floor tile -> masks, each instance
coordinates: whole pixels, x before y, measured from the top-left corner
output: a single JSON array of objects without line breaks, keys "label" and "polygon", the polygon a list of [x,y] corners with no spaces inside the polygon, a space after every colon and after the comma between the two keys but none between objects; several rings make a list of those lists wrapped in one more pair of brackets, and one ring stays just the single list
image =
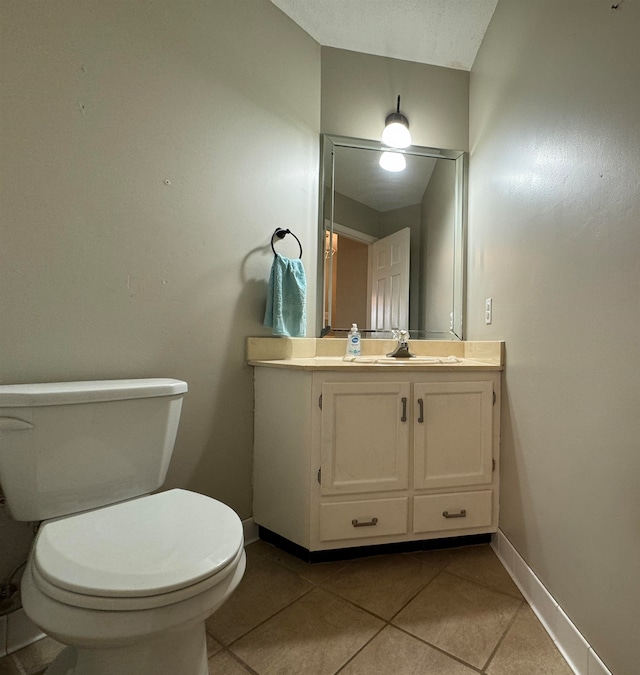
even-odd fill
[{"label": "floor tile", "polygon": [[222,649],[223,649],[223,645],[217,641],[217,640],[207,633],[206,636],[207,653],[208,657],[211,657]]},{"label": "floor tile", "polygon": [[388,675],[393,672],[403,675],[472,675],[477,672],[420,641],[393,627],[388,626],[378,635],[340,671],[340,675]]},{"label": "floor tile", "polygon": [[387,620],[393,616],[439,572],[440,567],[426,559],[422,561],[412,557],[403,555],[385,555],[351,561],[324,583],[321,587],[336,593],[375,614]]},{"label": "floor tile", "polygon": [[321,583],[341,569],[346,565],[345,561],[321,563],[315,563],[311,564],[285,552],[272,545],[262,541],[258,541],[249,547],[250,552],[254,552],[258,555],[266,556],[265,558],[283,566],[313,583]]},{"label": "floor tile", "polygon": [[445,549],[440,549],[416,551],[404,554],[422,561],[427,561],[431,564],[437,566],[442,569],[452,561],[460,549],[454,548],[449,548]]},{"label": "floor tile", "polygon": [[523,596],[489,545],[480,545],[458,550],[455,556],[446,567],[447,572],[459,575],[505,593],[521,600]]},{"label": "floor tile", "polygon": [[[310,565],[266,543],[258,541],[247,548],[248,566],[244,580],[228,602],[207,621],[207,646],[210,675],[389,675],[473,675],[485,666],[487,675],[571,675],[571,670],[488,546],[416,552]],[[64,647],[48,637],[0,660],[0,675],[39,675]]]},{"label": "floor tile", "polygon": [[443,571],[394,618],[393,623],[414,635],[479,668],[483,667],[522,603],[504,594]]},{"label": "floor tile", "polygon": [[65,646],[49,637],[46,637],[14,653],[14,656],[24,671],[26,675],[34,675],[50,664],[63,649]]},{"label": "floor tile", "polygon": [[246,675],[251,672],[248,670],[233,657],[227,650],[220,652],[208,660],[209,675]]},{"label": "floor tile", "polygon": [[266,561],[255,555],[250,555],[244,577],[237,589],[221,608],[206,621],[206,631],[224,645],[229,644],[267,619],[313,588],[312,584],[279,565]]},{"label": "floor tile", "polygon": [[21,672],[16,663],[12,655],[11,655],[0,658],[0,675],[21,675]]},{"label": "floor tile", "polygon": [[303,597],[232,645],[231,650],[259,674],[298,675],[332,675],[354,655],[384,626],[383,622],[330,593],[318,588]]},{"label": "floor tile", "polygon": [[524,605],[519,612],[515,621],[508,631],[504,639],[486,670],[489,675],[510,675],[514,673],[527,673],[527,675],[572,675],[572,671],[528,605]]}]

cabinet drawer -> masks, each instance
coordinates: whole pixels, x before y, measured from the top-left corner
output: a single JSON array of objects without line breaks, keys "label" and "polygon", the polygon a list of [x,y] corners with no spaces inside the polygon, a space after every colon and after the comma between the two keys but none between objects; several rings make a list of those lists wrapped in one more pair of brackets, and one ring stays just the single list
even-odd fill
[{"label": "cabinet drawer", "polygon": [[408,502],[407,498],[386,499],[332,503],[325,503],[320,505],[320,537],[321,541],[375,537],[385,535],[405,534],[407,530]]},{"label": "cabinet drawer", "polygon": [[419,496],[414,497],[414,522],[413,529],[414,533],[485,527],[491,526],[492,520],[492,490],[481,491]]}]

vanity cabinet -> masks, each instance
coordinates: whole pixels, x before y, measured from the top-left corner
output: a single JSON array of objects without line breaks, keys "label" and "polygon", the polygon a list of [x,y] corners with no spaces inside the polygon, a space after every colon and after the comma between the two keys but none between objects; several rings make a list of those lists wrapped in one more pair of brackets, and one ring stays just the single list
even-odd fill
[{"label": "vanity cabinet", "polygon": [[310,551],[493,532],[497,529],[498,501],[499,415],[500,377],[499,371],[439,371],[398,368],[354,373],[295,370],[261,367],[255,368],[254,522]]}]

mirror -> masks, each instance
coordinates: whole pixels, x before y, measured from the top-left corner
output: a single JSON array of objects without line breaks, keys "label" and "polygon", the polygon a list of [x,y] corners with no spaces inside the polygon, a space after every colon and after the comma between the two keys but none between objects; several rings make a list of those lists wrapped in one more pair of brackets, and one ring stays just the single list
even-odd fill
[{"label": "mirror", "polygon": [[322,139],[320,234],[319,288],[322,293],[321,337],[345,337],[352,323],[357,323],[364,337],[389,338],[391,329],[408,328],[413,339],[463,339],[465,200],[466,153],[411,146],[402,152],[407,168],[396,172],[386,171],[379,165],[380,155],[389,149],[374,141],[325,135]]}]

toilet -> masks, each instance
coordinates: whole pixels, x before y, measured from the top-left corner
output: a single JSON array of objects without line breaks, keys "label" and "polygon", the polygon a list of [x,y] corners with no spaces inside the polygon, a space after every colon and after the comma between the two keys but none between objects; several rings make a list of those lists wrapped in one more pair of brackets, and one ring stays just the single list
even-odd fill
[{"label": "toilet", "polygon": [[24,612],[46,633],[67,646],[47,670],[48,675],[208,675],[205,621],[233,592],[243,576],[246,564],[242,523],[234,511],[215,499],[182,489],[154,492],[163,484],[173,450],[186,383],[177,379],[142,379],[9,385],[0,386],[0,483],[15,520],[41,521],[23,577],[21,589]]}]

